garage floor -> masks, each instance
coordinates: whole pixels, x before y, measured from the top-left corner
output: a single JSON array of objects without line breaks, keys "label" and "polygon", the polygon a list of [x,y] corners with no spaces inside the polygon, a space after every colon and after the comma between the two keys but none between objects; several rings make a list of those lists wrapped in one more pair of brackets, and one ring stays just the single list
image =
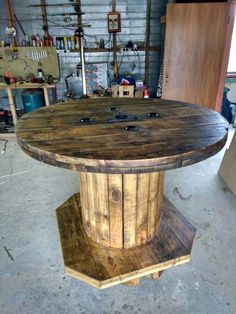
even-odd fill
[{"label": "garage floor", "polygon": [[[192,254],[192,260],[188,263],[165,271],[159,280],[143,279],[139,286],[129,287],[121,285],[100,291],[81,282],[64,275],[62,257],[55,213],[56,208],[78,189],[78,179],[76,173],[46,165],[30,158],[20,150],[13,135],[1,135],[0,138],[9,138],[5,154],[0,155],[0,314],[15,313],[58,313],[84,313],[88,314],[113,313],[166,313],[205,313],[219,314],[228,313],[236,313],[236,272],[235,268],[236,252],[236,199],[228,190],[217,174],[218,169],[223,155],[223,151],[208,160],[185,168],[169,171],[166,175],[165,192],[171,201],[175,204],[197,229],[197,233]],[[3,142],[0,141],[0,147],[3,148]]]}]

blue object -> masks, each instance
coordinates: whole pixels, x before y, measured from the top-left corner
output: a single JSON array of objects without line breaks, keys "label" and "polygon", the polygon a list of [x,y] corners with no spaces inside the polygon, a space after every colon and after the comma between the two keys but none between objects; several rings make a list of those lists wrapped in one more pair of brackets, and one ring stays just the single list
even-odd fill
[{"label": "blue object", "polygon": [[221,113],[226,119],[229,123],[232,123],[232,117],[233,119],[231,104],[235,104],[231,102],[230,102],[227,96],[227,95],[230,90],[230,89],[226,87],[225,86],[224,91],[222,102]]},{"label": "blue object", "polygon": [[126,85],[135,85],[135,78],[130,75],[122,75],[124,76],[120,75],[122,76],[119,75],[117,79],[117,83],[120,84],[122,84],[124,80],[128,83],[130,84],[123,84]]},{"label": "blue object", "polygon": [[40,89],[27,89],[22,92],[22,100],[25,113],[27,113],[39,108],[45,106],[45,101],[43,91]]}]

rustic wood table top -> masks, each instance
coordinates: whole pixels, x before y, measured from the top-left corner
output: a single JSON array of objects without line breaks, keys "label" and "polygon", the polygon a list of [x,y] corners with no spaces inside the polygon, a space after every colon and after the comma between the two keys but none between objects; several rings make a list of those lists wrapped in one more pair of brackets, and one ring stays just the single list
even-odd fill
[{"label": "rustic wood table top", "polygon": [[16,131],[18,142],[25,152],[35,158],[54,165],[80,171],[128,173],[150,172],[180,167],[200,161],[214,154],[222,148],[226,142],[228,124],[224,118],[217,112],[195,105],[180,102],[154,99],[112,99],[100,99],[82,100],[52,105],[32,112],[23,116],[17,124]]}]

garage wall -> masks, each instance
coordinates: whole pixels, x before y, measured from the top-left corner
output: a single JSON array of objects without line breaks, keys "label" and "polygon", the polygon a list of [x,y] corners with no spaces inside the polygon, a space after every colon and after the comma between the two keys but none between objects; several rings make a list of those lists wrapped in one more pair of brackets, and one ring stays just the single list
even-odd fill
[{"label": "garage wall", "polygon": [[[142,47],[145,45],[146,26],[146,1],[142,0],[135,1],[121,0],[117,0],[117,10],[121,15],[121,25],[122,31],[117,36],[117,45],[123,46],[130,40]],[[96,47],[102,37],[106,43],[106,47],[112,47],[111,37],[107,31],[107,14],[111,9],[111,0],[101,0],[98,6],[98,2],[94,0],[81,0],[82,10],[85,14],[82,17],[83,23],[89,23],[91,27],[84,27],[85,47]],[[38,33],[43,36],[41,13],[41,8],[28,8],[28,4],[39,4],[40,0],[12,0],[18,19],[20,19],[25,32],[31,35]],[[120,67],[120,73],[127,71],[137,78],[144,79],[145,51],[119,53],[118,51],[117,56]],[[160,16],[164,14],[166,6],[167,0],[153,1],[151,9],[151,27],[150,46],[155,47],[160,46],[161,40],[161,31]],[[149,92],[155,96],[157,80],[159,73],[160,52],[151,50],[150,55]],[[76,71],[76,65],[80,62],[79,53],[60,53],[60,62],[62,78],[71,73]],[[50,35],[54,36],[69,35],[73,35],[73,29],[67,29],[62,16],[48,16]],[[111,82],[113,76],[110,62],[112,61],[112,52],[101,52],[97,53],[86,53],[86,63],[104,62],[107,63],[109,71],[108,76]],[[72,7],[47,7],[47,14],[74,12]],[[76,77],[72,77],[69,82],[75,91],[81,90],[81,79]],[[2,16],[4,10],[0,10],[1,25],[0,30],[0,40],[4,38],[5,22]],[[58,85],[58,96],[61,97],[61,94],[65,88],[64,78]],[[18,31],[20,43],[23,37],[20,29]],[[49,4],[58,3],[58,0],[49,0]],[[60,3],[68,3],[68,1],[61,0]],[[76,22],[76,16],[71,18]],[[63,25],[63,27],[58,27],[58,25]]]}]

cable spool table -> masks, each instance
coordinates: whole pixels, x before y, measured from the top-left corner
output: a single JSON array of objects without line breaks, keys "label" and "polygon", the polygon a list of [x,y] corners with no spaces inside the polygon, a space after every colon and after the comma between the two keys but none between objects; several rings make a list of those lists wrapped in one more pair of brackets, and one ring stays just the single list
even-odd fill
[{"label": "cable spool table", "polygon": [[163,195],[164,172],[169,169],[177,168],[193,164],[209,157],[221,150],[227,140],[228,123],[216,112],[195,105],[174,101],[151,99],[134,99],[103,98],[76,101],[53,105],[36,110],[23,116],[17,123],[16,134],[19,144],[24,151],[34,158],[52,165],[78,171],[80,175],[80,193],[74,194],[56,210],[66,273],[99,288],[105,288],[121,283],[129,285],[137,284],[142,276],[158,278],[163,270],[189,261],[193,242],[196,230],[172,204]]}]

